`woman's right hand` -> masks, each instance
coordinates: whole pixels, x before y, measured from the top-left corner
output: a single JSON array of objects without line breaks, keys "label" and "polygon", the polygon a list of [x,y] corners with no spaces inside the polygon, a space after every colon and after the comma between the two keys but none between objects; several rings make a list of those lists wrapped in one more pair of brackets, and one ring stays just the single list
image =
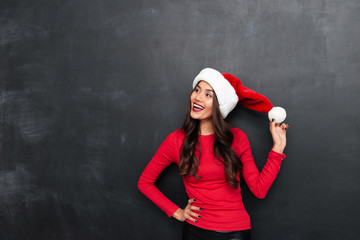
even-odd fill
[{"label": "woman's right hand", "polygon": [[[202,208],[190,205],[195,201],[197,200],[193,199],[189,199],[188,202],[187,207],[186,205],[185,209],[178,208],[176,212],[173,215],[173,217],[182,222],[188,219],[194,222],[198,222],[197,221],[195,218],[201,218],[202,217],[198,214],[192,211],[193,210],[197,210],[202,211]],[[192,217],[196,217],[194,218]]]}]

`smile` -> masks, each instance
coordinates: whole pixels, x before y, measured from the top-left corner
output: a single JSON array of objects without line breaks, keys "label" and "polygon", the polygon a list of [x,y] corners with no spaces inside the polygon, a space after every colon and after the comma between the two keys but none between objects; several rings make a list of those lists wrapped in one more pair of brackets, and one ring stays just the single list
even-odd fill
[{"label": "smile", "polygon": [[193,111],[198,112],[202,111],[203,109],[204,111],[204,107],[201,106],[201,105],[194,103],[193,106]]}]

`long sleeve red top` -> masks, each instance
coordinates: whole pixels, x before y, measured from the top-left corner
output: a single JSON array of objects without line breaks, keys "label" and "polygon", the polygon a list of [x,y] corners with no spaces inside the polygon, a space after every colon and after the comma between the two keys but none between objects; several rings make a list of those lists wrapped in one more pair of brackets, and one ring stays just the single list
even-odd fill
[{"label": "long sleeve red top", "polygon": [[[224,165],[213,156],[213,145],[215,138],[215,134],[209,135],[199,135],[199,143],[201,146],[201,153],[199,157],[198,175],[202,177],[198,180],[191,176],[182,177],[184,182],[185,188],[189,198],[194,198],[197,200],[192,205],[203,208],[202,211],[192,210],[201,215],[197,223],[187,220],[187,222],[201,228],[219,231],[234,231],[250,229],[250,218],[243,205],[240,186],[237,189],[229,185],[224,170]],[[138,189],[160,208],[170,217],[172,216],[179,207],[171,201],[154,185],[160,173],[171,163],[176,163],[179,167],[180,161],[180,149],[185,137],[183,130],[178,129],[167,136],[143,172],[138,182]],[[256,197],[261,198],[265,197],[276,176],[280,169],[281,162],[286,156],[273,151],[269,152],[267,161],[260,174],[255,164],[247,137],[244,132],[237,128],[230,128],[234,136],[233,141],[232,148],[239,158],[243,165],[241,173],[246,183],[251,191]]]}]

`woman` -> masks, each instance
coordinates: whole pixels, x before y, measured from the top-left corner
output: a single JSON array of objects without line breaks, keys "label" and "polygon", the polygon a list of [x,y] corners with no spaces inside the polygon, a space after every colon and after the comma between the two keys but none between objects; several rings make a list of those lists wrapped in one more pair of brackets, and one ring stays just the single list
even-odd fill
[{"label": "woman", "polygon": [[[242,86],[240,80],[230,74],[222,74],[212,68],[204,68],[193,81],[193,90],[189,98],[186,118],[182,127],[168,135],[155,154],[143,172],[138,183],[138,189],[167,214],[184,223],[182,240],[221,239],[250,239],[250,219],[244,207],[240,193],[239,174],[241,173],[251,192],[258,198],[264,198],[276,177],[282,161],[286,157],[283,153],[286,143],[286,131],[289,126],[284,123],[280,124],[270,120],[270,130],[273,140],[273,146],[268,155],[267,162],[260,174],[254,162],[248,140],[244,132],[237,128],[233,128],[223,120],[231,112],[238,102],[249,108],[259,111],[270,111],[273,107],[267,98],[253,91]],[[184,181],[186,191],[189,197],[187,205],[183,210],[161,193],[154,185],[155,181],[164,168],[173,162],[177,163]]]}]

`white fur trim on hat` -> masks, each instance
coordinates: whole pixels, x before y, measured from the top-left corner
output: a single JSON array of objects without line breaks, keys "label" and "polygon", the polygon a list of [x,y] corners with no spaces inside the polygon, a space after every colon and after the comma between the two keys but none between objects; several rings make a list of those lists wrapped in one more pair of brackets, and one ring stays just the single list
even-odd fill
[{"label": "white fur trim on hat", "polygon": [[206,68],[202,70],[195,78],[193,82],[193,89],[195,88],[198,82],[202,80],[207,82],[212,87],[216,94],[218,100],[221,113],[224,119],[225,119],[230,112],[234,109],[238,101],[238,97],[235,90],[229,82],[229,81],[225,79],[223,75],[218,71],[214,69],[210,68]]}]

